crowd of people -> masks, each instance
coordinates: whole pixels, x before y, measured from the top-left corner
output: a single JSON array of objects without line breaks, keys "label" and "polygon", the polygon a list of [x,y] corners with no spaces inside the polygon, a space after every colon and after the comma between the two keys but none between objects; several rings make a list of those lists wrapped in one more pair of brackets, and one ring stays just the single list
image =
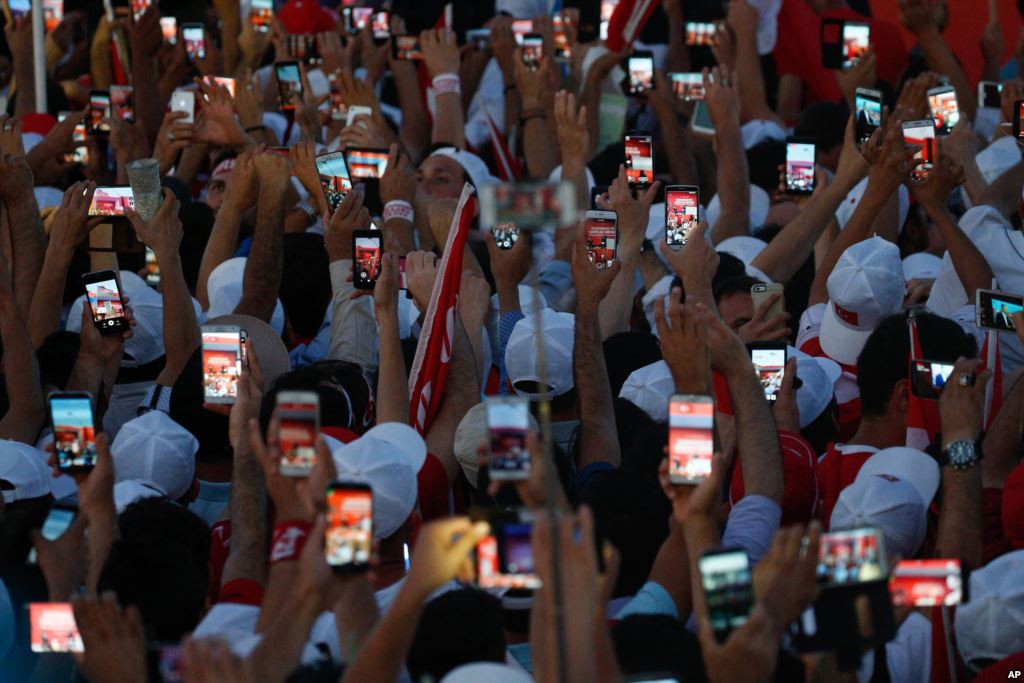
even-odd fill
[{"label": "crowd of people", "polygon": [[[998,2],[978,40],[985,84],[971,81],[949,37],[947,0],[899,0],[899,23],[871,17],[869,3],[846,0],[408,0],[358,3],[308,0],[46,1],[45,48],[37,55],[30,4],[7,0],[0,62],[0,681],[389,682],[1007,681],[1024,671],[1024,160],[1021,149],[1024,48],[1004,42]],[[152,213],[128,164],[155,158],[163,196]],[[826,68],[829,30],[846,21],[857,31],[836,35],[847,69]],[[934,132],[950,122],[950,133],[909,145],[903,128]],[[500,397],[505,422],[488,424],[492,397]],[[788,138],[814,157],[787,161]],[[95,197],[129,197],[108,211]],[[777,361],[755,368],[754,347]],[[350,150],[375,163],[345,165]],[[286,440],[276,406],[288,404]],[[665,201],[673,185],[688,199]]]}]

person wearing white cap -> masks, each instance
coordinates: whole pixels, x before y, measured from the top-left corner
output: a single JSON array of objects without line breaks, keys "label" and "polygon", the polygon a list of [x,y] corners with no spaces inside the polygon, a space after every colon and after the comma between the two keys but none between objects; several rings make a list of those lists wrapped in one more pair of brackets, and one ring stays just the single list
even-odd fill
[{"label": "person wearing white cap", "polygon": [[198,441],[193,435],[175,422],[164,411],[154,410],[126,423],[110,446],[115,468],[115,482],[134,480],[150,483],[171,500],[178,500],[190,493],[193,498],[197,491],[198,483],[195,478],[195,455],[198,448]]},{"label": "person wearing white cap", "polygon": [[995,559],[985,566],[972,572],[969,581],[969,600],[957,608],[955,626],[957,649],[970,670],[977,671],[993,662],[1024,651],[1024,550],[1017,550]]}]

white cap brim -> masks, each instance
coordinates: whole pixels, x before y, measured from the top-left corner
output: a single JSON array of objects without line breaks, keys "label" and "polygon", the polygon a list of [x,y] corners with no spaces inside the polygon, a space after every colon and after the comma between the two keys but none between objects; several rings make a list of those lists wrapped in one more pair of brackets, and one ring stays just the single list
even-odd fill
[{"label": "white cap brim", "polygon": [[822,321],[819,333],[819,340],[822,350],[828,357],[841,364],[850,365],[856,365],[858,356],[873,330],[862,330],[851,327],[839,319],[835,312],[831,300],[827,305]]},{"label": "white cap brim", "polygon": [[866,460],[857,474],[857,479],[879,474],[893,476],[911,484],[920,496],[925,508],[930,504],[936,493],[940,480],[940,473],[938,465],[932,457],[916,449],[904,447],[891,447],[877,452]]}]

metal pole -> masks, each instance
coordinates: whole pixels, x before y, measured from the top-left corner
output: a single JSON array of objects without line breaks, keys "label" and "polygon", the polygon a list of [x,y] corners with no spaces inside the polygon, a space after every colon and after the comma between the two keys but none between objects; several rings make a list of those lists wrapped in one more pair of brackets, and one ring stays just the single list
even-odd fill
[{"label": "metal pole", "polygon": [[35,108],[36,113],[47,113],[46,72],[44,14],[41,0],[33,0],[32,5],[33,62],[34,66]]}]

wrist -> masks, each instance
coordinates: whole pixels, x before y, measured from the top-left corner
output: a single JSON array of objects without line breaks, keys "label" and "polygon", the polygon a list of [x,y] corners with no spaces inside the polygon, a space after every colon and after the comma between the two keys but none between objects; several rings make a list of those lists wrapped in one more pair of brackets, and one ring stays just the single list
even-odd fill
[{"label": "wrist", "polygon": [[981,433],[981,429],[974,427],[958,427],[953,429],[943,430],[942,435],[942,449],[945,450],[953,443],[957,441],[968,441],[973,442],[977,440]]}]

